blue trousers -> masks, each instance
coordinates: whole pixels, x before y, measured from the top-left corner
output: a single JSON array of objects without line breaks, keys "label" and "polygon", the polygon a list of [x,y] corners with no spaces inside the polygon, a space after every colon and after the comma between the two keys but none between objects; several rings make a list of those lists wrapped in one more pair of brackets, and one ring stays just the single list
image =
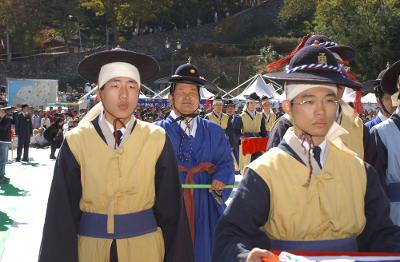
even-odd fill
[{"label": "blue trousers", "polygon": [[0,178],[1,178],[5,176],[5,167],[8,160],[8,155],[9,147],[10,143],[0,143]]}]

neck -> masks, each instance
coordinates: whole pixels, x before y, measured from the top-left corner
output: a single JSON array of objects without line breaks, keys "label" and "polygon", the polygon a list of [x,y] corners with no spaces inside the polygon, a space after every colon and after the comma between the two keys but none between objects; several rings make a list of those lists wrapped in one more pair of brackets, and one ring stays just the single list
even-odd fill
[{"label": "neck", "polygon": [[[309,134],[307,135],[311,136],[311,139],[314,145],[317,146],[321,144],[325,139],[325,136],[321,137],[322,136],[313,136],[309,135]],[[306,134],[308,134],[307,133],[302,130],[297,128],[298,127],[294,127],[294,132],[297,137],[300,138]]]},{"label": "neck", "polygon": [[[126,124],[130,121],[131,117],[130,115],[129,117],[123,118],[118,118],[122,121],[118,121],[117,119],[115,127],[117,129],[123,128],[122,127],[126,126]],[[105,116],[106,120],[112,124],[114,124],[114,122],[117,118],[111,115],[107,112],[105,112]]]}]

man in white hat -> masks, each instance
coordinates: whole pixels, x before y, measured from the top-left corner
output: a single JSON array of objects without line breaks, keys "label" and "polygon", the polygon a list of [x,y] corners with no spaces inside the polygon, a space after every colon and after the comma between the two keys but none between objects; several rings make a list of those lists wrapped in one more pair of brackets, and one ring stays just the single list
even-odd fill
[{"label": "man in white hat", "polygon": [[[337,85],[356,87],[361,85],[343,77],[335,58],[329,50],[322,47],[311,46],[302,49],[294,56],[285,72],[271,73],[267,76],[284,81],[288,113],[292,116],[293,127],[288,129],[280,145],[271,149],[266,153],[248,165],[243,179],[231,203],[222,216],[216,230],[216,237],[212,261],[260,261],[264,258],[270,258],[271,254],[268,250],[298,251],[321,251],[346,252],[367,251],[400,252],[400,229],[390,221],[388,209],[389,204],[380,184],[375,170],[351,151],[327,136],[332,125],[336,125],[335,120],[338,103],[337,96]],[[336,130],[341,130],[339,125]]]},{"label": "man in white hat", "polygon": [[[171,142],[163,129],[136,119],[133,115],[137,105],[142,81],[150,78],[158,72],[158,64],[152,57],[121,49],[114,49],[93,54],[80,62],[78,71],[82,77],[91,82],[97,82],[99,88],[97,92],[101,102],[90,111],[77,127],[67,132],[57,159],[48,204],[39,259],[43,262],[66,261],[117,261],[121,262],[136,261],[176,261],[180,259],[190,259],[191,246],[184,243],[177,243],[180,248],[175,248],[175,239],[180,231],[181,195],[177,164]],[[187,253],[190,257],[179,256]]]},{"label": "man in white hat", "polygon": [[223,113],[223,101],[221,97],[220,96],[216,96],[212,101],[212,105],[213,109],[212,112],[208,113],[205,118],[211,121],[212,121],[218,125],[224,130],[226,130],[228,123],[229,116],[227,114]]}]

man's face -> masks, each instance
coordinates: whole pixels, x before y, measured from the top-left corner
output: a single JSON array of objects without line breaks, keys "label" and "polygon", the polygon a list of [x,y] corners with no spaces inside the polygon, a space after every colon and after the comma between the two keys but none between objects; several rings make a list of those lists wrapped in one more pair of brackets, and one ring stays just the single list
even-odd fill
[{"label": "man's face", "polygon": [[250,101],[247,103],[247,107],[249,111],[255,111],[255,110],[257,106],[257,102],[255,101]]},{"label": "man's face", "polygon": [[180,112],[183,114],[190,114],[194,112],[199,106],[200,100],[197,86],[195,84],[183,83],[176,83],[176,87],[172,95],[170,94],[168,98],[170,104],[174,106],[176,110]]},{"label": "man's face", "polygon": [[226,114],[230,116],[234,114],[235,112],[235,107],[233,106],[227,106],[226,109]]},{"label": "man's face", "polygon": [[108,81],[100,91],[99,90],[102,103],[107,110],[105,114],[107,120],[112,121],[114,120],[114,116],[121,119],[126,119],[130,118],[134,111],[137,105],[139,96],[140,88],[137,82],[131,78],[125,77],[118,77],[112,79]]},{"label": "man's face", "polygon": [[270,103],[267,101],[263,101],[262,103],[262,107],[265,112],[269,112],[271,107],[270,108]]},{"label": "man's face", "polygon": [[221,113],[223,108],[223,104],[221,103],[216,103],[218,104],[214,104],[213,107],[214,111],[216,112]]},{"label": "man's face", "polygon": [[[391,115],[396,109],[396,106],[393,106],[392,99],[391,100],[391,95],[384,93],[383,97],[382,98],[382,103],[383,105],[387,110]],[[377,101],[380,106],[381,104],[381,103],[378,98]],[[382,113],[386,115],[386,114],[383,110]]]},{"label": "man's face", "polygon": [[337,107],[337,97],[333,91],[316,85],[316,87],[306,90],[295,97],[290,103],[290,115],[292,116],[296,134],[298,134],[303,131],[309,134],[321,142],[322,142],[332,124],[335,120]]}]

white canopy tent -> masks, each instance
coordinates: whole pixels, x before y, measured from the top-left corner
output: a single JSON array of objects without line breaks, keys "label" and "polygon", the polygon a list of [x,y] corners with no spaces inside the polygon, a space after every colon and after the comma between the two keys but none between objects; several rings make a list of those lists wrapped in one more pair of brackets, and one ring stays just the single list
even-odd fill
[{"label": "white canopy tent", "polygon": [[271,83],[267,84],[264,80],[262,76],[258,74],[252,77],[236,87],[223,96],[223,98],[227,98],[228,95],[231,95],[231,93],[240,88],[244,86],[246,86],[242,92],[240,94],[233,98],[233,99],[238,100],[245,100],[247,96],[254,92],[256,92],[260,97],[265,96],[271,97],[273,100],[277,100],[281,97],[280,96],[276,91]]},{"label": "white canopy tent", "polygon": [[[354,102],[356,93],[353,89],[349,88],[346,87],[343,95],[342,100],[343,100],[348,103],[350,102]],[[376,94],[370,93],[361,98],[361,103],[364,104],[375,104],[377,103],[375,95]]]}]

